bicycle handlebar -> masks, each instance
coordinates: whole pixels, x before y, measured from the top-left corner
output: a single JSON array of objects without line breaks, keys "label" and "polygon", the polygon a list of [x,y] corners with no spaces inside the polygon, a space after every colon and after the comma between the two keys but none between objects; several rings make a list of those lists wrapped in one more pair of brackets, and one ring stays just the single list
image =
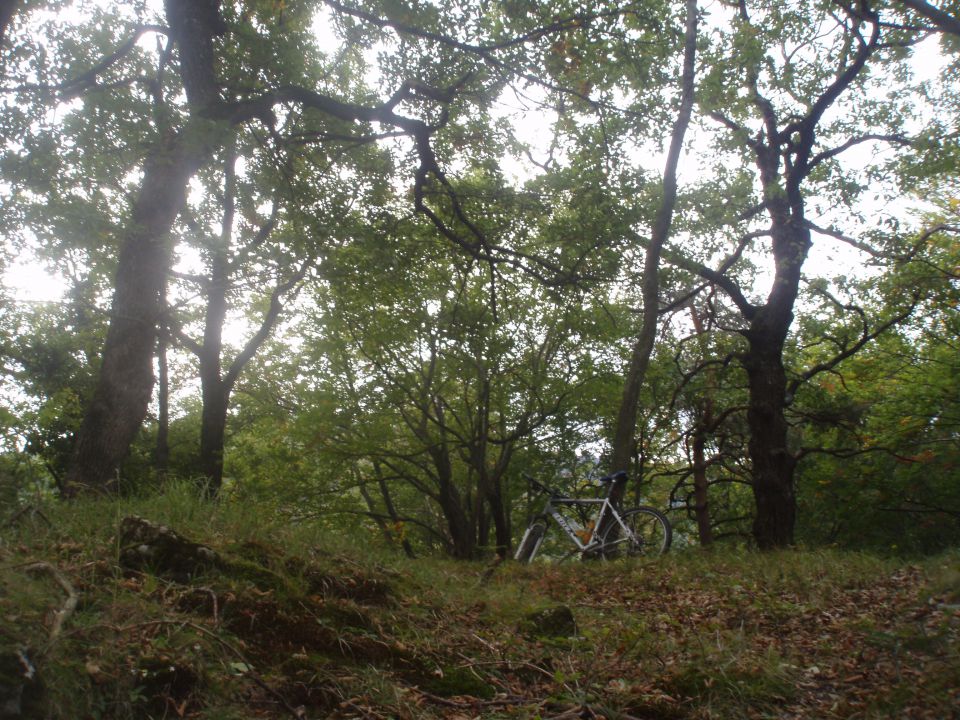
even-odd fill
[{"label": "bicycle handlebar", "polygon": [[525,473],[523,475],[534,489],[539,492],[548,494],[552,497],[563,497],[563,494],[555,489],[545,485],[529,475]]},{"label": "bicycle handlebar", "polygon": [[[565,497],[565,494],[540,482],[528,474],[523,473],[523,477],[528,481],[533,488],[539,492],[548,494],[555,498]],[[626,471],[619,471],[612,475],[599,478],[597,482],[604,484],[625,480],[627,476]]]}]

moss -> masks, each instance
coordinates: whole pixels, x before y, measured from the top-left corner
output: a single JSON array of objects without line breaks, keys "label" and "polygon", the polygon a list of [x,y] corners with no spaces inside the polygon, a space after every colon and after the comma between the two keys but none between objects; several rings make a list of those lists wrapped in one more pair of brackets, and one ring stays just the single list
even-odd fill
[{"label": "moss", "polygon": [[495,688],[490,684],[482,679],[469,668],[461,667],[444,667],[431,674],[424,674],[418,681],[418,685],[425,691],[443,697],[465,696],[490,699],[495,695]]},{"label": "moss", "polygon": [[696,699],[699,703],[720,707],[752,707],[779,704],[795,696],[795,686],[779,662],[773,661],[764,665],[743,668],[717,665],[703,660],[686,665],[677,671],[667,680],[668,690],[679,696]]}]

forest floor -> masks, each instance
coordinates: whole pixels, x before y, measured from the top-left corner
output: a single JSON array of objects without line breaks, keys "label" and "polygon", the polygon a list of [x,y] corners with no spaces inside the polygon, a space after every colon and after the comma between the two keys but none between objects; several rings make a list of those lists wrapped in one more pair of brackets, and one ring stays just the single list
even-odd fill
[{"label": "forest floor", "polygon": [[[90,502],[20,513],[0,531],[0,717],[93,718],[566,718],[649,719],[780,718],[960,718],[960,553],[911,563],[837,551],[797,551],[761,555],[742,552],[687,550],[632,564],[571,562],[528,566],[413,560],[366,548],[378,544],[372,533],[365,544],[312,528],[265,522],[262,513],[170,497],[140,502]],[[122,518],[134,514],[162,523],[214,551],[221,560],[189,578],[158,563],[133,570],[117,537]]]}]

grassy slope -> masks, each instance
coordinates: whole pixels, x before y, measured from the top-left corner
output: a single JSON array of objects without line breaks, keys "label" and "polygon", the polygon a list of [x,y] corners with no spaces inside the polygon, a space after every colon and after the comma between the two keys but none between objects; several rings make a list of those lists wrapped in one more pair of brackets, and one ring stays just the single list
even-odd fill
[{"label": "grassy slope", "polygon": [[[409,561],[363,549],[304,528],[268,525],[255,513],[228,505],[212,510],[174,492],[164,499],[117,504],[104,502],[54,507],[3,530],[0,552],[0,642],[7,651],[23,646],[43,681],[25,690],[26,716],[61,718],[245,718],[260,717],[531,718],[960,717],[960,664],[957,637],[960,626],[960,555],[945,556],[916,566],[835,552],[797,552],[760,556],[689,551],[633,566],[593,563],[522,567],[508,562],[489,575],[484,566],[431,560]],[[132,512],[163,522],[237,560],[230,571],[212,571],[188,584],[120,570],[115,530],[121,517]],[[562,604],[571,608],[578,628],[572,636],[539,636],[524,617],[532,611]],[[35,562],[48,563],[75,591],[78,602],[52,645],[48,634],[68,594],[54,573]]]}]

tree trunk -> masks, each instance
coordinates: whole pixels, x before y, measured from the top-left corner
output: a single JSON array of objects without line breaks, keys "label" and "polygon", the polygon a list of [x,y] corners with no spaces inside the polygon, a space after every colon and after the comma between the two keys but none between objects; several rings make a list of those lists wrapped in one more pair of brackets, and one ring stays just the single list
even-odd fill
[{"label": "tree trunk", "polygon": [[357,486],[361,495],[366,503],[370,516],[374,521],[380,530],[384,538],[388,545],[393,544],[394,540],[392,533],[382,516],[377,510],[375,503],[363,480],[357,477],[358,482]]},{"label": "tree trunk", "polygon": [[500,478],[491,479],[491,486],[487,494],[488,505],[495,532],[496,554],[501,557],[506,557],[510,548],[512,539],[506,510],[502,495]]},{"label": "tree trunk", "polygon": [[[400,520],[385,480],[383,477],[379,463],[375,461],[374,466],[375,473],[383,501],[388,515],[391,519],[395,526],[399,526]],[[415,555],[409,541],[406,537],[401,537],[401,543],[405,554],[409,559],[414,559]]]},{"label": "tree trunk", "polygon": [[192,115],[185,128],[178,132],[167,131],[145,162],[143,178],[121,245],[114,286],[110,324],[104,346],[98,381],[76,437],[71,464],[64,482],[64,495],[70,497],[84,491],[108,491],[113,488],[121,464],[146,415],[154,380],[152,364],[158,325],[162,315],[161,294],[171,262],[170,229],[186,201],[187,185],[194,174],[211,159],[220,129],[204,115],[221,101],[214,68],[213,37],[225,33],[218,0],[165,0],[167,22],[179,49],[180,73]]},{"label": "tree trunk", "polygon": [[448,481],[441,484],[438,500],[446,521],[451,540],[451,555],[457,559],[473,559],[476,552],[475,536],[463,508],[460,495],[453,486],[452,482]]},{"label": "tree trunk", "polygon": [[753,490],[756,506],[756,515],[752,532],[760,550],[789,546],[793,541],[796,506],[793,485],[793,473],[796,463],[787,446],[787,422],[784,414],[785,404],[786,378],[779,351],[774,348],[752,345],[746,364],[749,383],[748,425],[750,430],[749,454],[751,459]]},{"label": "tree trunk", "polygon": [[210,377],[202,374],[202,403],[200,453],[200,466],[204,493],[209,497],[216,497],[222,485],[223,473],[223,454],[228,404],[228,396],[220,378],[218,374]]},{"label": "tree trunk", "polygon": [[[701,546],[710,546],[713,542],[712,524],[710,520],[707,469],[705,450],[708,433],[713,429],[714,415],[713,387],[715,382],[714,371],[711,367],[707,372],[707,389],[702,400],[702,405],[698,408],[700,416],[695,425],[692,445],[694,492],[694,511],[698,529],[698,538]],[[691,320],[700,342],[702,359],[706,359],[707,349],[704,337],[706,330],[702,319],[694,303],[690,307]]]},{"label": "tree trunk", "polygon": [[225,172],[225,205],[223,214],[221,235],[212,251],[211,271],[208,285],[203,340],[198,354],[201,385],[202,409],[200,451],[200,464],[206,494],[212,497],[217,495],[222,485],[225,432],[229,399],[229,391],[223,380],[221,359],[223,347],[222,334],[227,311],[228,263],[228,249],[231,241],[234,216],[235,186],[235,154],[231,151],[228,156]]},{"label": "tree trunk", "polygon": [[477,542],[479,547],[488,547],[490,542],[490,517],[487,511],[485,495],[478,489],[475,504],[475,523],[477,527]]},{"label": "tree trunk", "polygon": [[694,509],[698,530],[698,537],[700,545],[705,547],[713,544],[713,536],[709,510],[708,489],[709,484],[706,472],[707,465],[705,457],[706,425],[701,422],[695,430],[693,441],[693,451]]},{"label": "tree trunk", "polygon": [[160,299],[171,257],[169,233],[174,221],[184,204],[188,181],[210,155],[209,148],[182,133],[171,136],[147,161],[141,186],[121,248],[117,269],[110,324],[103,350],[98,382],[75,441],[71,465],[65,478],[64,493],[69,497],[85,490],[108,491],[113,488],[119,467],[142,423],[152,394],[154,378],[152,364],[157,337],[157,326],[163,312]]},{"label": "tree trunk", "polygon": [[662,195],[645,255],[642,283],[643,317],[641,328],[633,348],[629,367],[626,376],[614,434],[610,472],[629,471],[636,430],[640,390],[643,384],[656,337],[659,305],[659,268],[662,249],[669,236],[677,194],[676,170],[693,106],[697,27],[697,0],[687,0],[683,66],[681,78],[681,102],[673,128],[662,181]]},{"label": "tree trunk", "polygon": [[159,333],[157,354],[158,360],[158,423],[155,451],[155,466],[158,481],[164,480],[168,474],[170,453],[169,442],[169,370],[167,353],[169,341],[169,335],[165,327]]},{"label": "tree trunk", "polygon": [[749,396],[747,418],[750,434],[749,451],[756,511],[753,534],[759,548],[764,550],[788,546],[793,543],[796,508],[793,479],[796,461],[788,446],[788,425],[785,415],[787,404],[787,379],[782,359],[784,345],[793,317],[792,310],[798,294],[802,266],[811,243],[809,234],[802,222],[802,207],[788,208],[785,200],[769,199],[772,227],[772,242],[775,266],[773,286],[766,303],[756,314],[744,334],[749,344],[741,362],[748,376]]},{"label": "tree trunk", "polygon": [[458,559],[473,559],[476,551],[476,528],[470,523],[465,510],[462,497],[453,483],[453,469],[448,448],[444,443],[427,448],[437,473],[437,483],[438,489],[437,500],[445,519],[451,541],[451,555]]}]

